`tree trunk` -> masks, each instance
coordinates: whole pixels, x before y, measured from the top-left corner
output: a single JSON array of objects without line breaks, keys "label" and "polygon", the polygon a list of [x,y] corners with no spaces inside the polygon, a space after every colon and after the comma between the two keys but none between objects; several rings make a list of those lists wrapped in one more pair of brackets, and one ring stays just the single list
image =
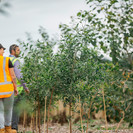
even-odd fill
[{"label": "tree trunk", "polygon": [[87,124],[86,133],[88,133],[88,127],[90,118],[91,108],[92,104],[94,99],[98,93],[99,92],[97,92],[90,102],[90,107],[88,111],[88,115]]},{"label": "tree trunk", "polygon": [[102,93],[103,97],[104,109],[104,114],[105,120],[106,126],[105,124],[106,130],[108,130],[108,126],[106,113],[106,107],[104,95],[104,88],[102,86]]},{"label": "tree trunk", "polygon": [[116,133],[120,125],[124,119],[125,117],[125,113],[127,111],[130,106],[131,102],[125,110],[125,112],[123,111],[122,114],[123,112],[123,117],[122,118],[118,124],[116,130],[115,129]]},{"label": "tree trunk", "polygon": [[25,131],[26,125],[26,111],[24,109],[24,113],[23,126],[23,132],[25,133],[26,129]]}]

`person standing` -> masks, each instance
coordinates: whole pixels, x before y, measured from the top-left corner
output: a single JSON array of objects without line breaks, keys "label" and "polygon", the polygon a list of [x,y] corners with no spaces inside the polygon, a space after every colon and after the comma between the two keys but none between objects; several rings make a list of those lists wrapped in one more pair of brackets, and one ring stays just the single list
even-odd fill
[{"label": "person standing", "polygon": [[18,45],[14,44],[12,45],[11,45],[9,49],[10,55],[9,54],[10,60],[11,60],[13,65],[14,65],[14,71],[17,78],[17,86],[19,94],[16,98],[15,96],[13,109],[12,124],[12,129],[16,131],[18,130],[19,115],[20,115],[16,108],[17,108],[17,104],[21,101],[21,94],[23,90],[24,87],[26,93],[29,93],[29,89],[26,87],[26,83],[24,83],[22,79],[22,75],[20,67],[20,62],[18,58],[20,54],[20,49]]},{"label": "person standing", "polygon": [[14,93],[16,96],[18,93],[16,81],[16,78],[13,67],[12,62],[11,62],[9,57],[3,57],[4,52],[5,48],[4,48],[1,43],[0,46],[0,133],[17,133],[13,131],[12,132],[11,125],[12,113],[14,97]]}]

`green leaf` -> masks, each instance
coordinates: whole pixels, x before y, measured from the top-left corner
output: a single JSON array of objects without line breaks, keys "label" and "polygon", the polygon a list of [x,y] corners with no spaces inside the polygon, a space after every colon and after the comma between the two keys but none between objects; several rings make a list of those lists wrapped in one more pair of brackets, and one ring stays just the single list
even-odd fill
[{"label": "green leaf", "polygon": [[77,16],[81,16],[81,12],[79,12],[78,11]]}]

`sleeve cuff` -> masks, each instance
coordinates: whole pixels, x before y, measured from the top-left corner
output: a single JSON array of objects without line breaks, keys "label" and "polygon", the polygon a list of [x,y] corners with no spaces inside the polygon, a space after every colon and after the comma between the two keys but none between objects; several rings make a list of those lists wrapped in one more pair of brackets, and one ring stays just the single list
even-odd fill
[{"label": "sleeve cuff", "polygon": [[25,90],[30,90],[26,87],[26,83],[22,83],[23,87]]}]

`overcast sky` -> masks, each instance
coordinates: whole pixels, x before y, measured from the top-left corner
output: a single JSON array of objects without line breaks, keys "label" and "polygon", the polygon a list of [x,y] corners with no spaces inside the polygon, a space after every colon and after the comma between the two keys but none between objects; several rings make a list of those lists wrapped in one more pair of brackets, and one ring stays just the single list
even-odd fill
[{"label": "overcast sky", "polygon": [[15,41],[18,39],[22,39],[22,40],[26,39],[26,34],[24,33],[28,32],[31,33],[34,38],[34,39],[38,39],[38,32],[39,26],[43,26],[49,34],[51,36],[54,34],[59,33],[59,28],[58,28],[60,23],[67,23],[67,25],[70,21],[70,16],[74,16],[76,15],[78,11],[83,10],[88,8],[86,4],[85,0],[10,0],[11,7],[9,8],[5,8],[5,10],[9,12],[9,15],[7,16],[0,14],[0,43],[2,43],[7,49],[5,52],[5,56],[8,56],[8,50],[10,45],[17,42]]}]

